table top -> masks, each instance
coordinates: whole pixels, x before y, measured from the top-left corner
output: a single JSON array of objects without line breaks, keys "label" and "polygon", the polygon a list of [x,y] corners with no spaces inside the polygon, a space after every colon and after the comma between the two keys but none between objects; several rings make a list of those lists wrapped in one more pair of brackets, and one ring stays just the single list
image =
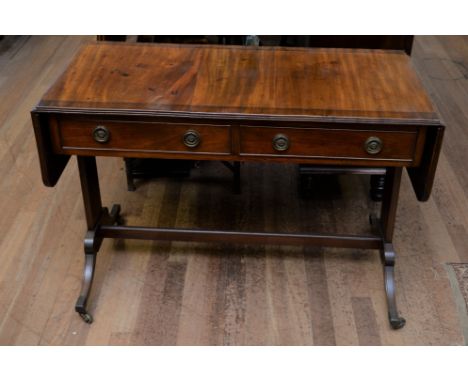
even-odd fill
[{"label": "table top", "polygon": [[[160,151],[177,158],[202,154],[186,148],[181,142],[188,129],[196,128],[203,135],[201,151],[207,160],[247,160],[251,154],[254,160],[308,161],[313,164],[388,166],[409,164],[408,171],[418,200],[427,200],[432,188],[443,136],[444,129],[407,55],[398,51],[267,47],[108,43],[99,42],[83,46],[61,77],[55,82],[32,112],[32,116],[44,183],[50,187],[56,184],[71,155],[131,155],[162,157]],[[93,130],[102,122],[111,132],[112,138],[106,149],[95,142]],[[384,149],[376,157],[366,153],[364,147],[370,136],[384,138]],[[285,134],[291,137],[291,148],[281,153],[273,152],[275,139]]]},{"label": "table top", "polygon": [[216,116],[230,118],[280,117],[284,119],[317,120],[327,121],[357,119],[394,123],[439,124],[438,117],[407,55],[398,51],[366,50],[192,45],[108,43],[101,42],[84,45],[65,72],[43,97],[35,110],[44,111],[84,110],[97,113],[120,113],[124,111],[130,114]]}]

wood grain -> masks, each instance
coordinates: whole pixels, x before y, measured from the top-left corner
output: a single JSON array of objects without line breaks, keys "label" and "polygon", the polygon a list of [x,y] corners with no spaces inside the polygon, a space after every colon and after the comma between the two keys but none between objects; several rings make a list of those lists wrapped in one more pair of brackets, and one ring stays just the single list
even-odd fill
[{"label": "wood grain", "polygon": [[123,109],[201,113],[215,111],[217,115],[223,116],[227,113],[256,115],[267,114],[339,117],[373,117],[393,119],[404,118],[438,120],[432,106],[411,66],[408,56],[402,52],[377,50],[361,50],[359,54],[352,50],[340,49],[333,50],[273,47],[255,47],[190,45],[111,43],[98,42],[83,47],[58,83],[53,86],[41,101],[39,108],[90,109],[116,111]]},{"label": "wood grain", "polygon": [[[0,184],[0,305],[0,343],[4,345],[95,345],[100,344],[129,345],[143,344],[218,345],[224,344],[257,345],[313,344],[456,345],[465,344],[444,263],[449,262],[468,262],[468,175],[467,124],[468,84],[464,69],[468,64],[468,42],[466,37],[416,37],[411,65],[416,68],[447,126],[432,197],[425,203],[416,202],[408,176],[402,178],[401,200],[397,215],[395,246],[399,254],[396,275],[399,289],[398,304],[408,323],[402,331],[393,331],[388,327],[381,264],[377,251],[365,250],[211,244],[154,243],[143,241],[104,241],[98,257],[98,268],[91,298],[96,320],[91,326],[85,324],[72,309],[80,287],[83,260],[82,245],[86,223],[79,187],[77,160],[72,159],[55,190],[44,187],[40,178],[38,159],[29,111],[66,66],[82,43],[94,39],[90,37],[7,37],[0,44],[8,42],[8,48],[0,54]],[[219,163],[208,163],[196,169],[189,181],[169,180],[143,181],[134,193],[127,193],[123,160],[99,157],[98,163],[103,203],[120,202],[128,222],[135,225],[164,223],[196,228],[215,227],[226,229],[301,231],[326,228],[352,233],[367,228],[367,212],[378,207],[367,198],[368,176],[343,176],[321,177],[315,180],[314,193],[307,199],[298,199],[296,167],[287,165],[243,164],[242,169],[243,194],[238,196],[231,194],[231,173]]]}]

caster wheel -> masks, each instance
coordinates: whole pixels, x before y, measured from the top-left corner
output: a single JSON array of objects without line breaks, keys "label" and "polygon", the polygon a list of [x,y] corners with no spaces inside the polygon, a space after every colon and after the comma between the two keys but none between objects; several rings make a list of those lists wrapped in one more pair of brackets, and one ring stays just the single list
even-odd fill
[{"label": "caster wheel", "polygon": [[400,317],[398,318],[390,318],[390,322],[392,329],[399,329],[405,326],[406,322],[406,321],[404,318]]},{"label": "caster wheel", "polygon": [[90,324],[93,322],[93,317],[88,313],[84,314],[80,313],[81,318],[82,318],[85,323]]}]

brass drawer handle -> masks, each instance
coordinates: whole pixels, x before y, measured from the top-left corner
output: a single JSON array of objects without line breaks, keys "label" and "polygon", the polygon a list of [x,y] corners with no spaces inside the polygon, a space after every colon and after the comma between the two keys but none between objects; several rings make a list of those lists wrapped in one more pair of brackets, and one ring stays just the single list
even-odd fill
[{"label": "brass drawer handle", "polygon": [[189,130],[184,134],[183,139],[183,144],[189,148],[195,148],[200,145],[201,139],[200,135],[197,131],[193,130]]},{"label": "brass drawer handle", "polygon": [[96,142],[101,143],[107,143],[110,139],[110,133],[108,129],[104,126],[102,125],[97,125],[93,131],[93,137]]},{"label": "brass drawer handle", "polygon": [[377,137],[372,136],[367,139],[364,146],[365,149],[368,154],[375,155],[381,152],[382,148],[383,145],[381,140]]},{"label": "brass drawer handle", "polygon": [[282,134],[278,134],[274,136],[273,141],[273,148],[277,151],[285,151],[289,149],[289,139],[286,135]]}]

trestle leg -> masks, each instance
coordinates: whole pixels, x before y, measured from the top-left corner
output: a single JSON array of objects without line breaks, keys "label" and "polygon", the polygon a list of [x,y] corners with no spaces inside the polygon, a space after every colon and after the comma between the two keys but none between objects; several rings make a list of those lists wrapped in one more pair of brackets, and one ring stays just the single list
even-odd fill
[{"label": "trestle leg", "polygon": [[381,252],[384,271],[384,280],[387,303],[389,321],[392,329],[401,329],[407,321],[399,315],[396,302],[396,294],[395,277],[394,273],[396,256],[392,241],[394,229],[401,178],[401,168],[388,168],[385,180],[385,185],[383,195],[381,215],[379,220],[375,215],[370,215],[370,223],[378,232],[382,237],[382,245]]},{"label": "trestle leg", "polygon": [[77,158],[87,226],[87,232],[84,241],[85,262],[84,267],[82,285],[80,294],[75,305],[75,310],[83,319],[87,323],[92,323],[93,319],[87,308],[87,304],[91,290],[95,269],[96,257],[102,242],[102,237],[99,236],[99,226],[106,225],[123,224],[120,214],[120,205],[114,205],[109,213],[108,209],[102,207],[96,161],[95,157],[84,157],[78,156]]}]

